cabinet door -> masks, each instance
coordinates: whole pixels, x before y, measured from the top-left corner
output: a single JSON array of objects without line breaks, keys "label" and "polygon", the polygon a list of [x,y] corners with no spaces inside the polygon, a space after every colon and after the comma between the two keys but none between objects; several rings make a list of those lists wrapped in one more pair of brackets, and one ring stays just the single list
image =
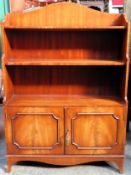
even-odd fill
[{"label": "cabinet door", "polygon": [[122,154],[123,152],[123,143],[125,132],[125,121],[122,107],[81,107],[75,108],[77,107],[73,107],[71,108],[67,108],[66,111],[66,154],[91,154],[95,155],[102,154]]},{"label": "cabinet door", "polygon": [[43,108],[32,107],[26,108],[28,107],[19,107],[17,108],[13,107],[11,108],[7,108],[7,110],[5,110],[5,117],[7,149],[8,154],[63,154],[64,152],[64,132],[63,113],[63,109],[61,108],[55,108],[41,107]]}]

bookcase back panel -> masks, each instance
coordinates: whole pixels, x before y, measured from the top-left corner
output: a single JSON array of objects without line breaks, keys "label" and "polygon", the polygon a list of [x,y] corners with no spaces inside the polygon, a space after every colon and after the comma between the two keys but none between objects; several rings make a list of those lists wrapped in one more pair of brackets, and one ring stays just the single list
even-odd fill
[{"label": "bookcase back panel", "polygon": [[121,60],[123,56],[123,49],[122,42],[124,35],[124,30],[84,30],[85,31],[79,30],[43,30],[36,30],[30,29],[26,30],[16,29],[12,30],[10,29],[6,29],[7,37],[9,45],[7,46],[9,47],[7,55],[9,55],[10,60],[11,59],[30,59],[28,60],[35,59],[61,59],[104,59],[108,59]]},{"label": "bookcase back panel", "polygon": [[13,86],[14,90],[14,94],[29,94],[54,95],[91,95],[96,96],[94,95],[103,96],[111,96],[120,97],[122,89],[122,83],[123,81],[121,77],[123,77],[123,70],[118,67],[117,66],[114,70],[114,67],[90,67],[82,66],[84,67],[76,66],[61,66],[63,67],[55,66],[47,66],[43,67],[39,66],[10,66],[9,65],[8,70]]}]

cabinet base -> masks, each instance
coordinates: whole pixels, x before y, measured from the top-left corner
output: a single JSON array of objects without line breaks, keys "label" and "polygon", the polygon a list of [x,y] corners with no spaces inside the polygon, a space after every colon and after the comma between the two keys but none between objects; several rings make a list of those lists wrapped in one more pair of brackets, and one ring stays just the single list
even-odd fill
[{"label": "cabinet base", "polygon": [[63,166],[74,165],[85,163],[99,161],[113,162],[114,163],[118,166],[119,171],[121,174],[124,173],[124,157],[117,157],[109,156],[111,157],[102,156],[96,157],[98,156],[82,156],[84,155],[76,156],[70,156],[72,155],[64,156],[32,156],[26,155],[22,156],[18,156],[18,155],[13,156],[9,155],[11,156],[7,156],[7,172],[10,172],[11,170],[11,166],[16,163],[22,161],[28,161],[41,162],[50,164]]}]

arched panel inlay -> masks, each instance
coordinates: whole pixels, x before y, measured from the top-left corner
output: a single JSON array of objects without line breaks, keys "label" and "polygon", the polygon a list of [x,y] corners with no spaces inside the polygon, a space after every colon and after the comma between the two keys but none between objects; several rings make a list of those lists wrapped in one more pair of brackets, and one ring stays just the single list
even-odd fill
[{"label": "arched panel inlay", "polygon": [[[42,150],[51,150],[55,148],[59,143],[59,118],[53,113],[16,113],[12,118],[11,122],[12,126],[12,141],[15,146],[19,149],[23,149]],[[54,139],[54,132],[56,133],[56,137]],[[27,131],[23,130],[23,133],[22,130],[23,128],[27,129]],[[46,144],[46,147],[45,145],[43,146],[40,144]],[[52,136],[51,137],[51,132],[53,132]],[[29,125],[28,127],[28,122],[30,122]],[[43,117],[45,117],[45,121],[44,119]],[[35,145],[39,144],[38,145],[38,146]],[[21,137],[20,136],[21,133]]]},{"label": "arched panel inlay", "polygon": [[[90,150],[95,149],[93,150],[100,149],[104,150],[109,149],[111,149],[116,145],[118,144],[118,131],[119,117],[118,117],[113,113],[90,113],[83,112],[79,113],[76,113],[74,117],[72,117],[71,122],[71,131],[72,129],[71,138],[71,144],[75,146],[77,149],[82,150],[86,150],[86,149]],[[84,140],[86,142],[87,140],[87,145],[88,145],[89,142],[89,146],[82,145],[81,146],[82,140],[79,144],[78,142],[77,144],[77,139],[83,139],[81,138],[86,134],[83,127],[83,134],[81,131],[81,137],[79,137],[75,138],[75,128],[77,131],[77,136],[79,131],[80,125],[85,125],[81,122],[83,121],[77,121],[79,119],[79,120],[83,117],[84,117],[84,121],[86,121],[86,124],[85,124],[88,129],[91,128],[93,128],[93,130],[90,130],[90,133],[87,133],[88,137]],[[102,143],[100,144],[105,144],[101,142],[104,140],[109,144],[107,145],[96,145],[100,142]],[[111,133],[113,133],[113,130],[110,133],[110,129],[113,129],[115,133],[114,134],[110,136]],[[112,128],[109,128],[109,122],[112,122]],[[98,125],[103,125],[102,129],[102,131]],[[88,140],[94,140],[94,142],[92,141],[94,143],[90,143]],[[93,117],[92,121],[91,121],[89,117]],[[75,126],[76,122],[77,122],[77,127]],[[108,133],[106,139],[106,132]],[[91,133],[94,132],[94,135]],[[101,139],[99,142],[98,139]],[[99,120],[97,120],[98,118],[99,116]],[[109,138],[107,137],[110,137],[110,140]],[[104,138],[101,137],[103,136]],[[86,116],[86,120],[85,118]],[[78,126],[79,124],[79,128]],[[107,140],[109,139],[109,141]],[[90,145],[92,144],[92,146]]]}]

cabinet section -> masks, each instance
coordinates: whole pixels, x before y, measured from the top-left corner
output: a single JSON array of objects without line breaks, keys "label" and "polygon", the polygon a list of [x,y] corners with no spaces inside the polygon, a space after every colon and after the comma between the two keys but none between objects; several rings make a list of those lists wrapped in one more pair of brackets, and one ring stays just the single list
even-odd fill
[{"label": "cabinet section", "polygon": [[5,117],[6,131],[7,143],[8,141],[7,150],[8,154],[63,154],[64,150],[64,139],[64,131],[63,114],[63,110],[60,108],[51,108],[45,107],[47,108],[41,107],[43,108],[35,107],[34,108],[28,107],[20,107],[14,108],[16,107],[12,108],[9,108],[5,109],[6,113]]},{"label": "cabinet section", "polygon": [[69,154],[94,154],[92,155],[99,154],[119,154],[123,152],[123,144],[124,134],[124,129],[125,123],[123,119],[123,108],[119,107],[114,108],[112,107],[97,107],[93,106],[95,107],[81,107],[75,108],[77,107],[68,108],[66,111],[66,153]]}]

